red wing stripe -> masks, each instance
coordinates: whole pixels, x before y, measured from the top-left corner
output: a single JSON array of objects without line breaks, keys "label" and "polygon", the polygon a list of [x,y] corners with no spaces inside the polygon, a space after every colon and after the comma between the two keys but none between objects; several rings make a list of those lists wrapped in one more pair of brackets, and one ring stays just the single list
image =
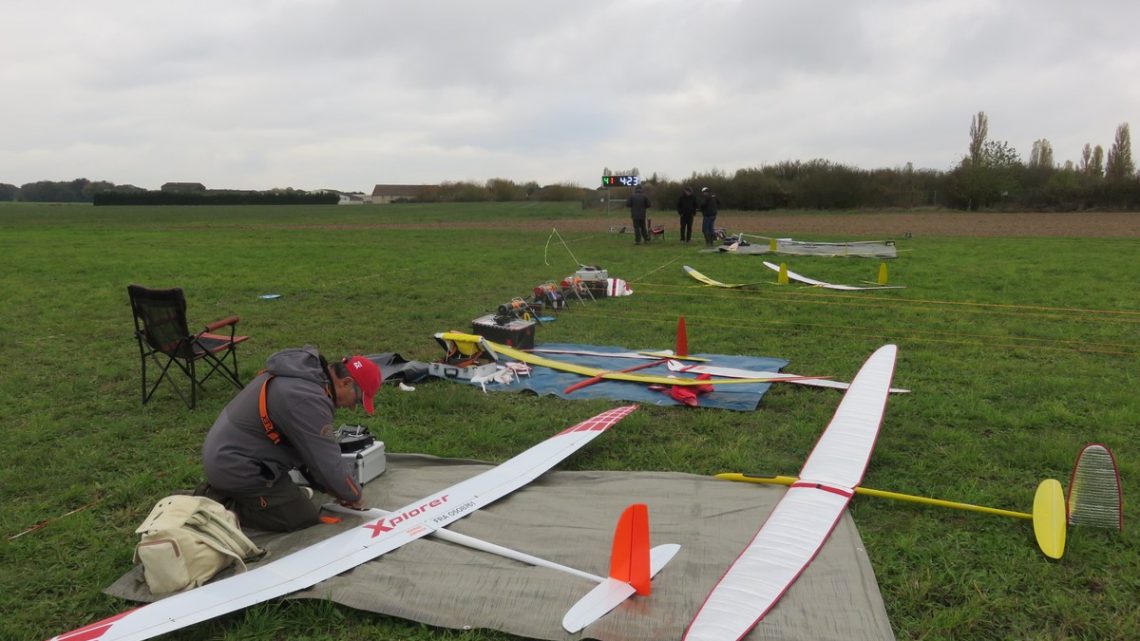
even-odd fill
[{"label": "red wing stripe", "polygon": [[92,641],[100,638],[111,626],[113,622],[125,616],[137,608],[129,610],[93,623],[89,625],[59,636],[54,639],[59,641]]},{"label": "red wing stripe", "polygon": [[853,491],[845,488],[835,487],[813,482],[797,481],[789,487],[795,487],[817,489],[831,492],[844,497],[850,498],[854,495]]},{"label": "red wing stripe", "polygon": [[604,431],[638,408],[638,405],[630,405],[613,409],[598,415],[566,429],[559,433],[560,434],[583,431]]}]

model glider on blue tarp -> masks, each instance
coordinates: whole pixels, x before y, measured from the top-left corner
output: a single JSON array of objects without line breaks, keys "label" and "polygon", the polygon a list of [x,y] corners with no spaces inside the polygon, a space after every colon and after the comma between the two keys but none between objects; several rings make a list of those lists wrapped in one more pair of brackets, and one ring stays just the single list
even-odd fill
[{"label": "model glider on blue tarp", "polygon": [[[768,372],[760,372],[752,370],[701,364],[694,364],[684,363],[674,360],[667,360],[667,366],[670,371],[680,372],[705,373],[721,377],[750,378],[763,374],[774,374]],[[786,377],[787,382],[810,386],[844,390],[849,389],[849,383],[821,378],[799,376],[799,375],[779,372],[775,374]],[[910,393],[909,389],[891,387],[890,392],[895,394]]]},{"label": "model glider on blue tarp", "polygon": [[709,594],[683,636],[686,641],[736,641],[744,637],[769,611],[815,557],[828,538],[861,481],[875,443],[884,412],[897,355],[896,345],[885,345],[874,352],[853,380],[834,416],[802,468],[798,481],[791,486],[745,549]]},{"label": "model glider on blue tarp", "polygon": [[636,409],[636,404],[606,411],[564,430],[494,468],[378,518],[369,518],[367,522],[309,547],[253,569],[102,620],[52,638],[51,641],[141,641],[309,587],[425,536],[436,533],[451,523],[527,484],[588,443]]},{"label": "model glider on blue tarp", "polygon": [[767,383],[777,381],[781,377],[765,376],[748,379],[701,380],[693,378],[681,378],[673,376],[616,371],[548,358],[529,352],[493,342],[481,336],[454,332],[444,332],[435,336],[444,340],[472,343],[483,346],[484,351],[489,354],[498,354],[531,365],[569,372],[589,377],[598,377],[609,380],[672,386],[690,386]]}]

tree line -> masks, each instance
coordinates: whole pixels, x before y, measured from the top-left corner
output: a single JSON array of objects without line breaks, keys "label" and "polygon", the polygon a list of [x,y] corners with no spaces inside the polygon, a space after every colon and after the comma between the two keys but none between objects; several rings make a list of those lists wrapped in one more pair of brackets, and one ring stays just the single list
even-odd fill
[{"label": "tree line", "polygon": [[[967,151],[951,170],[914,169],[910,163],[900,168],[866,170],[822,159],[783,162],[741,169],[730,174],[717,170],[693,174],[685,180],[673,180],[653,174],[643,181],[659,208],[674,202],[685,185],[715,190],[724,208],[747,210],[792,209],[871,209],[936,207],[969,210],[1028,210],[1037,211],[1140,210],[1140,180],[1132,157],[1129,124],[1118,125],[1113,143],[1107,151],[1100,145],[1085,144],[1078,162],[1056,163],[1051,143],[1043,138],[1035,141],[1026,162],[1007,141],[989,138],[989,118],[981,111],[971,117]],[[185,204],[213,201],[217,204],[257,202],[264,193],[270,202],[300,202],[300,191],[289,189],[266,192],[210,191],[197,184],[169,183],[159,192],[106,182],[78,179],[65,182],[43,181],[17,186],[0,183],[0,199],[36,202],[94,202],[101,204]],[[611,197],[624,199],[625,188],[583,188],[570,182],[541,186],[534,182],[519,183],[503,178],[493,178],[483,183],[462,181],[424,187],[409,202],[504,202],[529,200],[552,201],[580,200],[584,207],[608,206]]]}]

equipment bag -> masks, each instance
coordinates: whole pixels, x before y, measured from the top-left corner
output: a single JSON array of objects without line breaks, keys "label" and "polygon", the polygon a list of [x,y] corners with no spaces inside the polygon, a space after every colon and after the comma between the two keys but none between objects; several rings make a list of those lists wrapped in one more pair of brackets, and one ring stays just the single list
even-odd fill
[{"label": "equipment bag", "polygon": [[229,566],[236,563],[238,573],[247,570],[244,561],[262,556],[264,551],[253,543],[239,528],[236,515],[215,501],[205,497],[174,495],[160,500],[136,531],[141,537],[134,554],[134,562],[143,564],[145,580],[153,595],[162,595],[198,587]]}]

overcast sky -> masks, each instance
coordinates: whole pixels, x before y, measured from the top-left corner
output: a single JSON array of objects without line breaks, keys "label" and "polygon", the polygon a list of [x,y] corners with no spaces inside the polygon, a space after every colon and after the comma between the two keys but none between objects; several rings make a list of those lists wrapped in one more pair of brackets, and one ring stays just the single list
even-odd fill
[{"label": "overcast sky", "polygon": [[1026,160],[1035,139],[1049,139],[1057,161],[1078,160],[1084,143],[1110,148],[1118,124],[1140,125],[1140,2],[1128,0],[858,0],[556,1],[209,0],[7,0],[0,17],[0,183],[86,178],[155,189],[168,181],[201,182],[212,188],[325,188],[369,192],[375,184],[502,179],[597,186],[604,166],[683,180],[692,173],[821,158],[865,169],[903,166],[948,170],[967,152],[971,115],[986,111],[991,139],[1008,141]]}]

